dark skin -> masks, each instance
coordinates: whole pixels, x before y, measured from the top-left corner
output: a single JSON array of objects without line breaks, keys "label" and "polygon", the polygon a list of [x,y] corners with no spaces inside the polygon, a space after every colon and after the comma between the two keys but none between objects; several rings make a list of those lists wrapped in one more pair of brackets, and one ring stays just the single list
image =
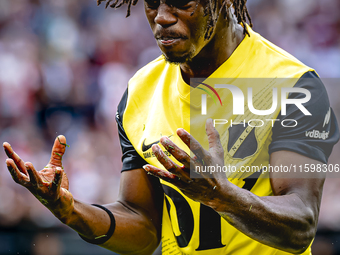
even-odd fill
[{"label": "dark skin", "polygon": [[[61,134],[55,141],[52,149],[51,158],[46,168],[36,171],[31,163],[22,161],[7,142],[3,144],[6,153],[9,158],[6,161],[7,166],[15,182],[25,187],[59,219],[66,224],[87,238],[94,239],[106,234],[110,225],[110,220],[107,213],[101,209],[81,202],[73,198],[72,194],[68,191],[69,185],[66,175],[62,168],[62,163],[60,155],[64,155],[66,147],[60,143],[66,144],[66,139]],[[151,254],[157,248],[160,238],[161,228],[161,221],[163,198],[163,192],[158,180],[145,172],[142,168],[129,171],[123,172],[121,176],[119,199],[114,203],[105,206],[113,212],[116,220],[116,228],[112,238],[101,246],[119,253],[126,254]]]},{"label": "dark skin", "polygon": [[[177,129],[177,134],[198,158],[203,160],[192,159],[165,136],[159,142],[184,166],[178,166],[161,151],[158,145],[153,145],[152,150],[168,172],[148,165],[144,168],[122,172],[118,202],[105,206],[115,214],[116,228],[112,237],[101,246],[122,254],[151,254],[158,245],[161,237],[161,223],[163,199],[163,192],[158,178],[163,179],[175,185],[189,197],[212,208],[231,224],[250,237],[264,244],[293,253],[300,253],[308,247],[315,234],[324,180],[323,176],[311,176],[311,178],[296,179],[290,173],[289,178],[280,178],[283,173],[273,173],[270,177],[271,185],[274,195],[269,197],[259,197],[246,190],[240,189],[221,176],[201,174],[204,178],[192,179],[189,175],[190,161],[194,164],[223,165],[223,149],[217,132],[208,120],[206,129],[209,142],[209,151],[204,150],[189,133],[182,129]],[[146,1],[145,11],[152,30],[163,53],[169,61],[179,62],[184,80],[188,83],[191,77],[207,77],[229,58],[243,38],[242,27],[237,23],[232,15],[228,12],[229,22],[225,21],[222,14],[210,39],[204,40],[206,19],[203,15],[205,1],[201,1],[194,13],[196,1]],[[110,223],[109,217],[105,211],[74,199],[68,190],[69,184],[61,160],[65,152],[66,138],[60,135],[53,145],[50,163],[40,171],[36,171],[31,163],[22,161],[7,142],[3,145],[8,158],[6,163],[14,181],[25,187],[60,220],[87,238],[94,239],[107,233]],[[286,151],[272,153],[270,160],[271,166],[291,164],[321,163],[295,153]],[[153,176],[146,174],[151,172]]]},{"label": "dark skin", "polygon": [[[196,2],[187,0],[181,1],[174,1],[176,4],[171,5],[172,1],[167,1],[163,0],[159,2],[150,0],[145,2],[145,10],[148,21],[156,39],[158,45],[168,61],[179,62],[184,80],[190,85],[190,78],[197,77],[208,77],[223,63],[228,59],[244,37],[243,32],[243,27],[236,22],[236,20],[231,13],[228,13],[230,24],[221,15],[218,21],[214,32],[209,40],[205,40],[204,37],[207,25],[207,17],[204,17],[204,6],[200,3],[195,11]],[[153,2],[158,2],[154,6]],[[227,3],[230,7],[231,2]],[[201,1],[203,4],[207,1]]]}]

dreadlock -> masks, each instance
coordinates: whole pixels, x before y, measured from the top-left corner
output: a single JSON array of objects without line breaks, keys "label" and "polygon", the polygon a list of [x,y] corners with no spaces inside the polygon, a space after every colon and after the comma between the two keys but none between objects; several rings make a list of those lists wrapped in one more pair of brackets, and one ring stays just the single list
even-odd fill
[{"label": "dreadlock", "polygon": [[[227,19],[227,10],[228,12],[227,0],[223,0],[222,6],[218,10],[217,0],[207,0],[208,2],[204,12],[204,16],[209,15],[207,23],[207,30],[205,35],[205,39],[209,39],[212,34],[217,21],[224,8],[225,12],[226,10],[224,18]],[[246,25],[246,20],[248,19],[250,27],[254,26],[253,25],[248,11],[246,5],[247,0],[233,0],[234,14],[236,16],[238,23],[242,24],[244,28],[243,33],[250,36],[249,32]],[[131,12],[131,5],[135,6],[139,0],[97,0],[98,7],[102,2],[106,2],[105,8],[111,7],[112,8],[118,8],[125,4],[128,5],[127,9],[127,13],[126,17],[130,16]],[[191,15],[193,15],[197,8],[201,0],[196,0],[197,3],[195,9]]]}]

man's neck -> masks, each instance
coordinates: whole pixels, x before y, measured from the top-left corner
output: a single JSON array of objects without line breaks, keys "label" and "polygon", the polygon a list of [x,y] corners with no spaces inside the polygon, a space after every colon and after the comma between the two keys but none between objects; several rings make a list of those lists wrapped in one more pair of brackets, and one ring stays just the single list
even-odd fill
[{"label": "man's neck", "polygon": [[237,46],[241,43],[244,37],[243,31],[243,27],[238,24],[229,24],[231,25],[220,29],[217,25],[216,31],[210,41],[201,51],[201,52],[190,61],[180,64],[181,71],[183,79],[187,84],[190,84],[190,78],[204,77],[208,77],[224,63],[232,54],[236,50]]}]

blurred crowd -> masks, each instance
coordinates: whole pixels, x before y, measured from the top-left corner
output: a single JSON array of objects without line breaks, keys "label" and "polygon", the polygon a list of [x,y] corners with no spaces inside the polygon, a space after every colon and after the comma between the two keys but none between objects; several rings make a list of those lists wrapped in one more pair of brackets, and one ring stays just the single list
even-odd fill
[{"label": "blurred crowd", "polygon": [[[70,181],[70,190],[76,198],[89,203],[110,203],[117,198],[121,164],[121,154],[115,121],[116,108],[131,76],[141,67],[159,55],[159,51],[145,17],[142,0],[131,11],[131,16],[126,18],[126,6],[117,10],[103,8],[104,4],[96,8],[95,0],[0,0],[0,141],[10,143],[23,160],[32,162],[37,169],[43,168],[48,162],[53,141],[57,135],[62,134],[66,136],[69,146],[63,159],[63,164]],[[326,87],[334,110],[340,120],[340,35],[340,2],[336,0],[283,0],[249,0],[248,7],[256,31],[315,69],[322,78],[333,78]],[[0,152],[0,229],[8,229],[15,228],[26,222],[40,229],[63,228],[61,223],[28,192],[18,185],[14,183],[5,165],[5,154]],[[336,203],[340,188],[340,179],[326,180],[319,222],[320,231],[340,231],[340,204]],[[340,163],[340,145],[334,149],[330,163]],[[0,254],[6,254],[1,249],[5,242],[0,236]],[[32,254],[45,254],[33,249]],[[336,248],[328,247],[334,255]],[[55,254],[66,254],[61,251]]]}]

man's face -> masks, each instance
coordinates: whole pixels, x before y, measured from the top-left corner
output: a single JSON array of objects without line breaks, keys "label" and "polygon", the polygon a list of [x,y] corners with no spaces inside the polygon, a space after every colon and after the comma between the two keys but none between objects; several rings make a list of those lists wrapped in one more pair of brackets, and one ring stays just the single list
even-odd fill
[{"label": "man's face", "polygon": [[207,43],[208,42],[204,38],[206,32],[208,16],[204,17],[204,7],[200,4],[198,5],[196,10],[195,10],[197,2],[188,0],[145,0],[145,12],[154,35],[156,39],[157,43],[161,50],[167,61],[175,63],[183,63],[189,61],[198,54]]}]

